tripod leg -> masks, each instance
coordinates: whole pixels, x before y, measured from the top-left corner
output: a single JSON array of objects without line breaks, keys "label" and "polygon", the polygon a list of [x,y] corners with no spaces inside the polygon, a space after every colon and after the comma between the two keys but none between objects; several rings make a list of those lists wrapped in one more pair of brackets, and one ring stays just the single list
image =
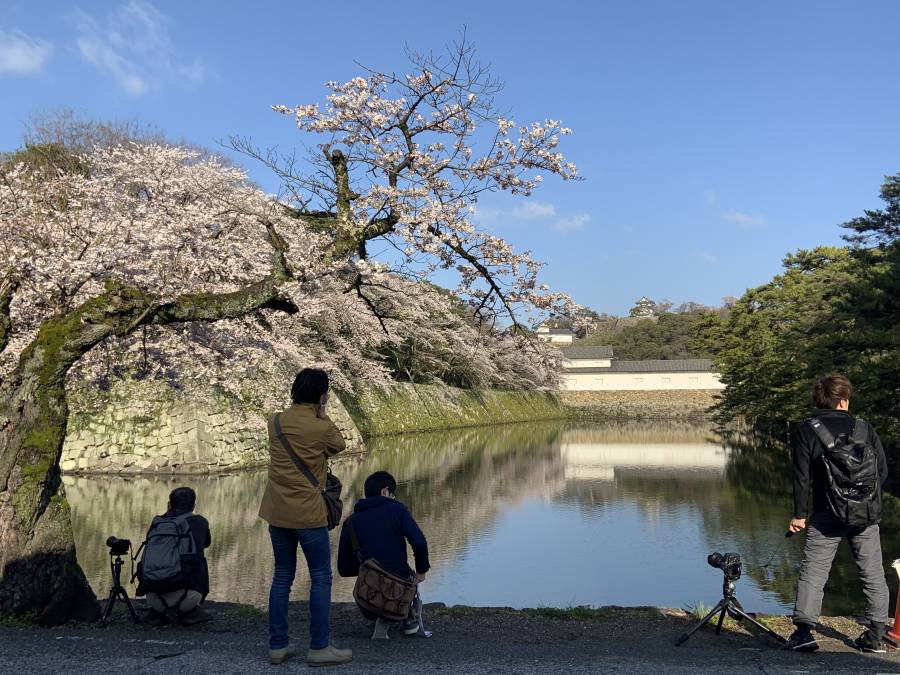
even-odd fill
[{"label": "tripod leg", "polygon": [[727,611],[728,606],[726,603],[722,608],[718,618],[717,626],[715,631],[717,635],[721,633],[721,631]]},{"label": "tripod leg", "polygon": [[716,614],[725,610],[726,604],[725,600],[723,599],[702,619],[693,626],[686,632],[679,637],[675,643],[675,646],[680,646],[685,642],[698,630],[708,623]]},{"label": "tripod leg", "polygon": [[765,626],[758,621],[743,610],[739,603],[731,603],[727,610],[733,615],[737,615],[740,619],[745,620],[750,622],[762,631],[775,639],[782,644],[788,643],[786,639],[771,629]]},{"label": "tripod leg", "polygon": [[130,613],[132,619],[134,623],[141,623],[141,620],[137,614],[135,609],[127,593],[123,587],[119,587],[118,591],[119,591],[120,596],[124,601]]},{"label": "tripod leg", "polygon": [[107,602],[100,620],[101,623],[104,623],[108,621],[111,615],[114,605],[116,597],[116,590],[114,587],[110,592]]}]

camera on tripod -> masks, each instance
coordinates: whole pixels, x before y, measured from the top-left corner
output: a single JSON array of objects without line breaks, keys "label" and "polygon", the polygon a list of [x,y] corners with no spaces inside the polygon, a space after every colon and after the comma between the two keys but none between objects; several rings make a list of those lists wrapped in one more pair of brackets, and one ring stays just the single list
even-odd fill
[{"label": "camera on tripod", "polygon": [[[121,539],[114,536],[109,536],[106,541],[110,557],[110,568],[112,579],[112,585],[105,608],[101,616],[100,622],[104,624],[108,623],[117,598],[125,603],[131,617],[136,624],[141,622],[121,581],[121,574],[124,563],[122,556],[129,555],[131,550],[131,541],[127,539]],[[134,563],[134,557],[132,557],[132,572]]]},{"label": "camera on tripod", "polygon": [[736,580],[741,577],[742,569],[742,565],[740,555],[735,552],[728,552],[724,554],[717,552],[713,552],[707,556],[707,561],[710,566],[720,569],[724,572],[726,578],[730,580]]},{"label": "camera on tripod", "polygon": [[723,597],[707,614],[676,640],[675,646],[679,646],[685,643],[695,632],[715,619],[716,623],[715,629],[716,635],[721,632],[726,615],[737,621],[747,621],[782,644],[786,643],[786,639],[768,627],[759,622],[755,617],[745,611],[735,595],[735,582],[740,578],[742,571],[742,565],[740,555],[734,552],[721,553],[713,552],[707,556],[707,563],[712,567],[720,569],[724,572],[723,587]]},{"label": "camera on tripod", "polygon": [[131,547],[131,542],[127,539],[120,539],[114,536],[107,537],[106,544],[110,550],[110,555],[117,556],[127,555]]}]

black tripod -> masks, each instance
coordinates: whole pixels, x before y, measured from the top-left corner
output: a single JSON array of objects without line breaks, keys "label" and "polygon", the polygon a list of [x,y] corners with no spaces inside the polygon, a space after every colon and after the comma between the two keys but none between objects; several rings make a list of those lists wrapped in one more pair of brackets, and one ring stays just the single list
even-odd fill
[{"label": "black tripod", "polygon": [[716,634],[720,633],[723,625],[726,613],[734,619],[738,621],[746,620],[750,622],[762,631],[775,639],[780,643],[785,644],[787,640],[746,613],[740,603],[735,596],[735,578],[726,574],[723,583],[723,599],[703,618],[677,639],[674,646],[680,646],[685,642],[697,631],[712,620],[717,613],[718,619],[716,627]]},{"label": "black tripod", "polygon": [[113,583],[104,611],[100,620],[101,623],[107,623],[110,617],[117,598],[124,601],[130,613],[133,622],[140,623],[140,620],[126,591],[121,582],[121,572],[124,562],[121,555],[114,554],[111,550],[110,555],[110,561]]}]

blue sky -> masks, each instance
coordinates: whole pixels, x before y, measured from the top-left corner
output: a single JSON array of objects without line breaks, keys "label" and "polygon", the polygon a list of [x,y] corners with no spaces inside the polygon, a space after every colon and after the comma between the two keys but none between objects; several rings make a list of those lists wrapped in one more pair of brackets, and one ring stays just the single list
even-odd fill
[{"label": "blue sky", "polygon": [[[527,204],[490,196],[479,205],[485,224],[547,263],[544,280],[596,310],[624,314],[640,295],[711,304],[772,278],[787,250],[840,242],[838,224],[880,204],[876,193],[884,175],[900,172],[900,2],[765,1],[747,2],[450,2],[164,2],[69,2],[2,0],[0,20],[0,148],[15,148],[29,113],[65,106],[94,119],[134,119],[160,127],[169,137],[209,145],[232,134],[250,135],[261,144],[289,147],[301,140],[291,121],[270,111],[269,104],[321,101],[324,80],[345,80],[361,72],[357,62],[388,70],[405,69],[404,44],[424,51],[453,41],[462,26],[506,86],[498,101],[519,123],[555,117],[575,130],[563,149],[587,180],[578,184],[548,180]],[[259,167],[244,163],[257,181],[274,190],[274,180]]]}]

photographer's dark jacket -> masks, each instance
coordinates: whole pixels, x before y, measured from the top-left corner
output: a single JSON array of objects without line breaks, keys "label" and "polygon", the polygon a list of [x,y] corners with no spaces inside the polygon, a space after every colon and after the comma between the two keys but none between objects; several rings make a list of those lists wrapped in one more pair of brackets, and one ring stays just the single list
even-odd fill
[{"label": "photographer's dark jacket", "polygon": [[361,500],[355,504],[353,515],[344,522],[340,537],[337,566],[339,574],[344,577],[358,576],[359,570],[359,560],[352,546],[349,534],[349,524],[352,519],[363,559],[374,558],[387,570],[401,577],[409,577],[412,573],[407,561],[407,540],[413,550],[416,572],[424,575],[430,568],[426,538],[405,505],[397,500],[379,495]]},{"label": "photographer's dark jacket", "polygon": [[[822,455],[824,447],[807,420],[793,426],[791,430],[791,444],[793,456],[793,470],[794,518],[806,518],[813,513],[828,511],[827,492],[827,477]],[[834,409],[816,409],[811,416],[819,419],[835,438],[841,434],[850,434],[856,418],[847,411]],[[873,427],[869,425],[869,441],[877,452],[878,473],[882,488],[887,479],[888,471],[884,449],[878,436]],[[813,506],[810,511],[810,500]]]},{"label": "photographer's dark jacket", "polygon": [[[209,592],[209,580],[208,565],[204,552],[211,544],[211,535],[208,521],[205,517],[196,514],[189,517],[187,521],[195,545],[196,553],[193,560],[186,561],[190,566],[188,589],[200,592],[205,599]],[[187,511],[173,509],[165,513],[162,517],[173,517],[187,513]],[[136,594],[140,596],[147,594],[140,582]]]}]

